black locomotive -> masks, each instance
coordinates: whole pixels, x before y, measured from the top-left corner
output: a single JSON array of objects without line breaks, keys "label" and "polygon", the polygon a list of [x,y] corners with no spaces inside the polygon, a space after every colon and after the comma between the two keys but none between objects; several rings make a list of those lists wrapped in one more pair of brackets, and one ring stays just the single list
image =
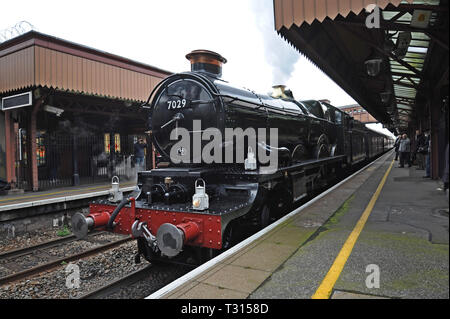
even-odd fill
[{"label": "black locomotive", "polygon": [[295,202],[324,187],[341,173],[390,149],[393,141],[387,136],[370,130],[347,114],[325,102],[313,101],[298,101],[282,86],[276,86],[273,95],[257,94],[251,90],[235,87],[221,79],[222,64],[227,61],[217,53],[197,49],[186,56],[191,61],[191,72],[175,74],[160,82],[149,97],[149,127],[152,133],[152,141],[168,167],[138,173],[138,190],[120,203],[95,202],[90,205],[91,212],[87,217],[75,216],[75,233],[85,234],[88,228],[106,227],[110,231],[133,235],[138,240],[139,254],[150,261],[162,258],[174,258],[183,251],[196,251],[197,255],[209,258],[217,252],[230,247],[239,237],[237,232],[248,227],[264,227],[287,212]]}]

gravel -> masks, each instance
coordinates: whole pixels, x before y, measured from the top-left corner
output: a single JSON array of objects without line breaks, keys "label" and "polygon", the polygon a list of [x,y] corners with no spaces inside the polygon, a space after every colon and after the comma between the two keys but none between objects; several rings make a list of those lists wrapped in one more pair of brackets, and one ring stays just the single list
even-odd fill
[{"label": "gravel", "polygon": [[[136,242],[128,242],[120,246],[90,257],[84,258],[69,264],[64,264],[57,268],[51,271],[31,277],[27,279],[5,285],[0,287],[0,299],[58,298],[70,298],[87,293],[89,291],[100,287],[106,282],[119,278],[127,273],[137,270],[146,266],[144,262],[135,266],[134,262],[134,255],[137,251]],[[75,265],[79,267],[80,275],[80,284],[79,288],[66,288],[66,281],[71,282],[69,276],[75,273],[73,269],[68,265]]]},{"label": "gravel", "polygon": [[0,238],[0,253],[8,251],[31,246],[45,242],[53,239],[62,238],[56,234],[60,229],[51,229],[53,230],[37,231],[31,231],[15,237],[13,238]]},{"label": "gravel", "polygon": [[[120,246],[90,257],[84,258],[70,264],[64,264],[51,271],[44,273],[16,282],[5,285],[0,287],[0,299],[33,299],[42,298],[61,299],[76,298],[101,287],[107,283],[118,279],[130,273],[148,266],[149,264],[143,259],[142,263],[138,264],[134,264],[134,256],[137,252],[137,246],[135,241],[125,243]],[[147,279],[141,282],[130,285],[108,297],[109,298],[142,298],[146,296],[174,280],[191,269],[183,266],[151,266],[155,267],[155,271],[151,273]],[[74,283],[75,281],[70,281],[70,276],[74,274],[74,270],[68,265],[75,265],[79,267],[80,275],[79,288],[66,288],[66,281]],[[2,270],[0,265],[0,274]]]},{"label": "gravel", "polygon": [[123,235],[108,233],[100,233],[98,234],[93,234],[84,240],[78,240],[66,243],[62,243],[52,247],[43,248],[34,250],[26,254],[12,258],[7,258],[0,261],[0,278],[14,272],[18,272],[24,270],[58,259],[74,255],[101,245],[124,238]]},{"label": "gravel", "polygon": [[158,266],[151,266],[154,267],[154,271],[145,279],[128,286],[122,288],[118,291],[111,294],[104,299],[140,299],[144,298],[163,287],[167,285],[171,282],[189,272],[193,268],[180,265],[156,265]]}]

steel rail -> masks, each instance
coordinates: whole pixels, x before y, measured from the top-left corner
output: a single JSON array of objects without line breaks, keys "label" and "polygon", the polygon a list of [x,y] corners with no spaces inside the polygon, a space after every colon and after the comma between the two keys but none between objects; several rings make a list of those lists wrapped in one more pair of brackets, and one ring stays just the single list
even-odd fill
[{"label": "steel rail", "polygon": [[[62,238],[58,238],[49,240],[38,244],[6,251],[0,253],[0,260],[17,257],[29,254],[35,251],[43,249],[51,248],[57,246],[61,244],[69,243],[77,240],[75,235],[71,234]],[[99,232],[95,231],[91,233],[90,232],[89,236],[96,236],[107,232],[103,231]]]},{"label": "steel rail", "polygon": [[0,286],[15,281],[49,270],[60,265],[64,262],[69,262],[93,255],[97,254],[97,253],[116,247],[133,239],[130,237],[119,239],[119,240],[95,247],[79,253],[61,258],[30,268],[20,272],[14,273],[10,275],[0,278]]},{"label": "steel rail", "polygon": [[105,285],[97,289],[88,292],[80,296],[76,297],[76,299],[98,299],[109,295],[115,292],[120,290],[120,288],[133,284],[145,278],[154,268],[150,265],[142,269],[137,270],[125,276],[115,280],[111,281]]}]

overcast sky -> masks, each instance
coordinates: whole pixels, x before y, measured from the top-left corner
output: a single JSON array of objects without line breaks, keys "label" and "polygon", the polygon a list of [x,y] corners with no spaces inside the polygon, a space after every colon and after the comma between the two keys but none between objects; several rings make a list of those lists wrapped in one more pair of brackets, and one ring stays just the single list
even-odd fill
[{"label": "overcast sky", "polygon": [[184,55],[195,49],[206,49],[218,52],[229,61],[223,68],[223,78],[232,83],[263,93],[269,93],[273,84],[285,84],[292,90],[296,99],[329,99],[334,106],[356,104],[354,100],[341,89],[326,75],[279,36],[274,29],[273,0],[136,0],[94,0],[61,1],[41,0],[23,0],[19,1],[2,1],[1,11],[0,30],[8,28],[23,20],[30,22],[37,31],[174,72],[188,71],[190,66]]},{"label": "overcast sky", "polygon": [[273,84],[285,84],[293,90],[296,99],[328,99],[336,106],[356,103],[320,70],[308,61],[277,34],[273,25],[273,0],[205,0],[101,1],[96,0],[58,1],[43,0],[37,1],[23,1],[2,1],[0,25],[0,30],[10,27],[20,21],[25,20],[31,23],[37,31],[128,58],[174,72],[186,71],[190,67],[184,56],[193,49],[206,49],[218,52],[228,60],[223,69],[223,79],[251,89],[257,92],[268,93]]}]

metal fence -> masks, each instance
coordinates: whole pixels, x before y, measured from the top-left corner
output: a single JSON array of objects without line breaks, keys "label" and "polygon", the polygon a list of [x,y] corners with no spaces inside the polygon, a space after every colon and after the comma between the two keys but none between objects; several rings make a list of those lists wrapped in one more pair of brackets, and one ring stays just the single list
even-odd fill
[{"label": "metal fence", "polygon": [[133,160],[133,143],[136,138],[132,135],[109,134],[85,136],[67,135],[53,134],[38,134],[36,139],[37,143],[37,154],[39,189],[45,189],[83,184],[91,184],[111,180],[112,176],[118,175],[121,180],[130,180],[134,179],[136,175]]},{"label": "metal fence", "polygon": [[15,139],[16,147],[15,146],[16,152],[15,156],[16,160],[15,168],[16,170],[17,188],[22,189],[30,189],[30,183],[28,182],[29,178],[27,155],[26,148],[27,150],[27,144],[26,135],[23,129],[19,129]]}]

